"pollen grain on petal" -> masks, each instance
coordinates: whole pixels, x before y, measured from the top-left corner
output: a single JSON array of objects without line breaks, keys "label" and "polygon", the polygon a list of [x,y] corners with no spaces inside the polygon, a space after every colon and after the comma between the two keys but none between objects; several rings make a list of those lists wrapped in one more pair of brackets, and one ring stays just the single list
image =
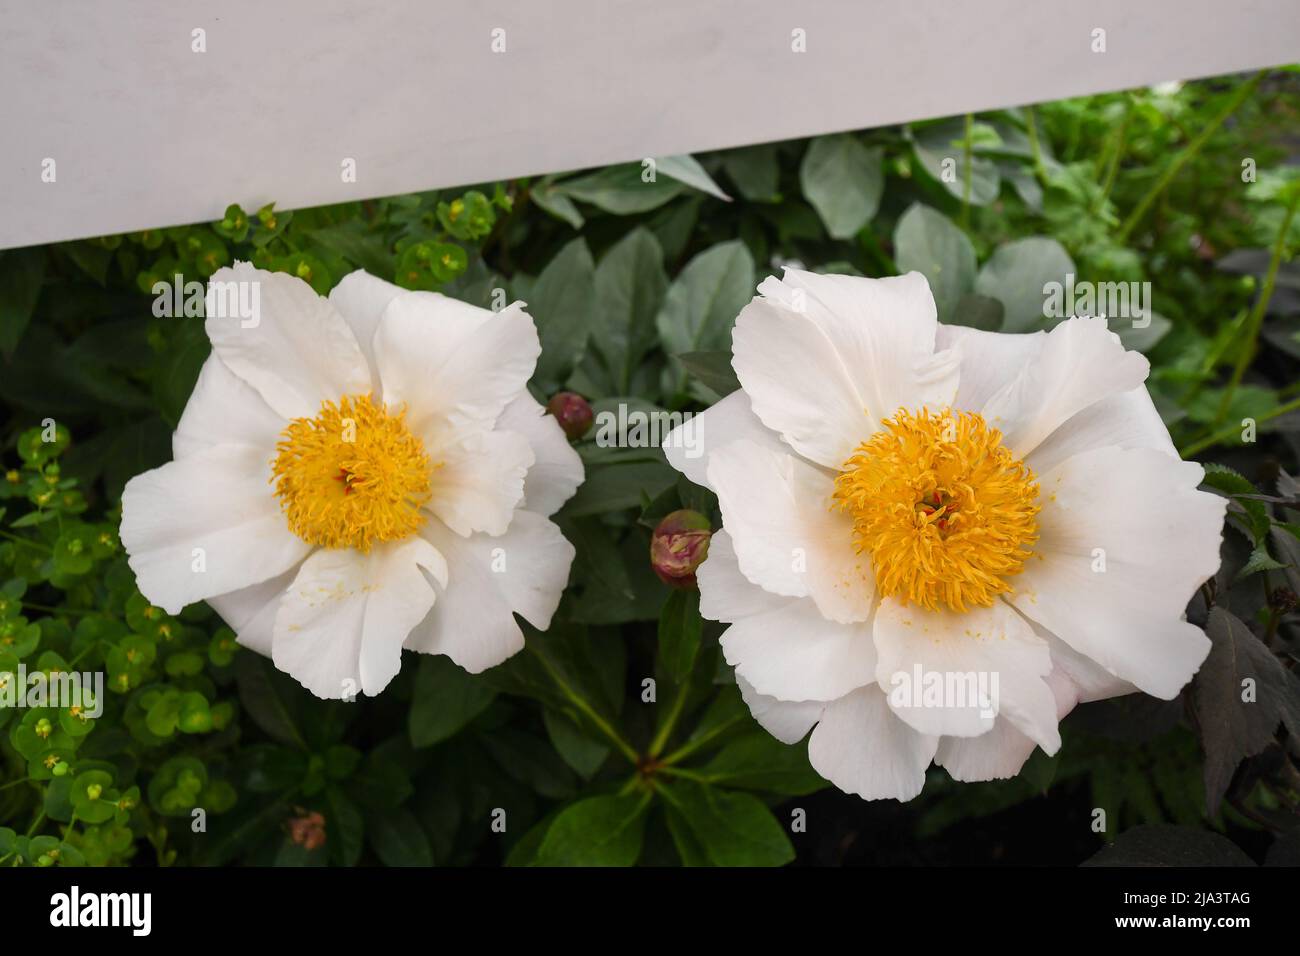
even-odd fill
[{"label": "pollen grain on petal", "polygon": [[272,481],[290,530],[307,542],[324,548],[353,548],[366,553],[377,543],[402,539],[417,531],[423,522],[421,507],[431,498],[430,462],[420,439],[407,429],[403,410],[393,411],[368,394],[324,401],[316,417],[295,419],[283,430],[272,466]]},{"label": "pollen grain on petal", "polygon": [[1013,590],[1006,579],[1020,573],[1037,539],[1038,487],[1029,468],[1001,444],[1001,433],[989,427],[979,413],[901,409],[845,462],[836,480],[832,506],[852,516],[855,549],[871,555],[879,595],[937,610],[944,608],[959,612],[992,605],[996,595]]}]

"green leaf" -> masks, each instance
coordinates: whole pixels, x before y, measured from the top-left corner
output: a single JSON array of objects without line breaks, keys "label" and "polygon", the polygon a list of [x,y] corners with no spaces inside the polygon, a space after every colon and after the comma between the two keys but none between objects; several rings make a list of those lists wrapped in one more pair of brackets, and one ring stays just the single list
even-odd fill
[{"label": "green leaf", "polygon": [[622,796],[600,796],[583,799],[569,806],[555,818],[542,841],[532,864],[538,866],[633,866],[640,855],[650,797],[646,794],[630,794]]},{"label": "green leaf", "polygon": [[686,371],[689,375],[723,398],[741,387],[732,365],[732,354],[728,351],[717,350],[689,352],[672,356]]},{"label": "green leaf", "polygon": [[723,201],[730,202],[731,198],[714,181],[695,158],[688,154],[655,158],[657,172]]},{"label": "green leaf", "polygon": [[0,352],[7,358],[12,354],[27,327],[35,308],[44,278],[46,253],[44,247],[31,247],[0,253]]},{"label": "green leaf", "polygon": [[399,867],[429,867],[434,865],[433,855],[426,835],[414,816],[406,809],[395,809],[387,812],[374,814],[368,819],[366,828],[369,841],[376,854],[385,865]]},{"label": "green leaf", "polygon": [[[670,286],[656,321],[663,347],[670,355],[710,350],[729,349],[731,332],[736,317],[755,293],[754,263],[746,246],[739,239],[715,245],[694,257]],[[686,374],[682,371],[678,379],[683,382]]]},{"label": "green leaf", "polygon": [[543,392],[548,393],[557,389],[584,351],[591,326],[591,310],[595,295],[595,266],[584,239],[578,238],[565,245],[540,274],[528,298],[528,310],[536,324],[542,348],[534,378]]},{"label": "green leaf", "polygon": [[923,273],[928,281],[937,306],[939,321],[950,324],[961,300],[971,290],[976,274],[976,255],[971,241],[948,217],[924,205],[915,202],[900,219],[894,233],[895,260],[901,274],[913,270]]},{"label": "green leaf", "polygon": [[758,798],[746,793],[731,793],[687,780],[679,780],[659,788],[667,804],[669,826],[685,863],[706,861],[715,866],[781,866],[793,860],[795,853],[787,835],[768,809]]},{"label": "green leaf", "polygon": [[663,266],[663,254],[658,241],[650,231],[638,226],[611,248],[605,255],[595,273],[595,314],[596,332],[592,344],[594,352],[601,358],[610,377],[613,394],[623,395],[631,393],[633,374],[645,355],[656,345],[657,335],[655,320],[669,284]]},{"label": "green leaf", "polygon": [[576,494],[565,506],[562,513],[567,517],[577,517],[619,511],[640,506],[646,498],[653,499],[676,483],[678,473],[665,462],[653,461],[639,461],[591,468]]},{"label": "green leaf", "polygon": [[585,220],[573,201],[552,182],[547,181],[539,184],[530,191],[532,202],[551,215],[566,222],[576,230],[583,228]]},{"label": "green leaf", "polygon": [[[965,194],[965,173],[964,120],[960,117],[922,126],[913,132],[913,148],[915,157],[926,172],[954,197],[960,200]],[[1000,177],[996,163],[987,158],[978,156],[978,148],[972,152],[971,171],[970,203],[975,206],[989,205],[997,199],[1000,189]]]},{"label": "green leaf", "polygon": [[1194,679],[1194,704],[1205,757],[1204,775],[1208,814],[1215,815],[1240,761],[1263,751],[1274,741],[1279,724],[1284,722],[1292,735],[1300,735],[1300,683],[1238,617],[1217,605],[1209,610],[1204,630],[1212,643],[1209,654]]},{"label": "green leaf", "polygon": [[556,190],[573,199],[591,204],[616,215],[632,215],[656,209],[680,195],[686,188],[684,184],[670,177],[648,180],[643,177],[644,166],[640,163],[629,163],[605,168],[596,172],[556,184]]},{"label": "green leaf", "polygon": [[1223,835],[1192,827],[1154,824],[1135,827],[1122,833],[1114,842],[1083,862],[1081,866],[1148,867],[1248,867],[1256,865],[1248,855]]},{"label": "green leaf", "polygon": [[882,165],[882,150],[878,147],[868,149],[854,136],[846,133],[814,139],[804,157],[800,169],[800,181],[804,195],[819,214],[830,236],[835,239],[850,239],[874,217],[878,209],[884,185]]},{"label": "green leaf", "polygon": [[771,143],[731,150],[722,154],[722,165],[741,195],[748,200],[758,202],[775,202],[779,200],[778,187],[780,171],[776,145]]},{"label": "green leaf", "polygon": [[699,650],[703,629],[703,621],[699,613],[699,591],[694,589],[678,589],[671,593],[662,610],[658,625],[658,643],[660,656],[668,672],[679,683],[689,674]]},{"label": "green leaf", "polygon": [[1052,324],[1047,321],[1048,283],[1064,283],[1067,275],[1076,272],[1073,260],[1058,241],[1044,237],[1027,237],[1006,243],[998,248],[976,277],[975,292],[1001,300],[1005,310],[1003,332],[1025,332],[1040,329]]},{"label": "green leaf", "polygon": [[411,744],[418,748],[431,746],[452,737],[486,709],[496,697],[496,691],[483,681],[469,674],[447,657],[440,655],[421,655],[415,676],[408,725]]},{"label": "green leaf", "polygon": [[761,730],[737,738],[729,742],[698,772],[716,785],[794,795],[810,794],[826,787],[827,783],[810,765],[804,743],[787,745]]}]

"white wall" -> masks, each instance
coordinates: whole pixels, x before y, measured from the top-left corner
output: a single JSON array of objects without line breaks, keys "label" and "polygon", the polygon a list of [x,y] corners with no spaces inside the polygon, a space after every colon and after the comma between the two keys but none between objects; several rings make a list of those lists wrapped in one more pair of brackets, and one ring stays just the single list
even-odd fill
[{"label": "white wall", "polygon": [[[865,0],[842,4],[824,0],[384,0],[0,0],[0,248],[218,218],[230,201],[250,209],[272,200],[290,208],[857,128],[1300,61],[1299,0]],[[342,183],[339,164],[348,156],[357,162],[358,182]],[[207,53],[191,52],[191,30],[206,29]],[[791,52],[791,30],[806,30],[807,53]],[[505,28],[507,52],[491,52],[491,30]],[[1107,30],[1106,53],[1091,52],[1091,31]],[[57,182],[40,181],[44,158],[56,159]]]}]

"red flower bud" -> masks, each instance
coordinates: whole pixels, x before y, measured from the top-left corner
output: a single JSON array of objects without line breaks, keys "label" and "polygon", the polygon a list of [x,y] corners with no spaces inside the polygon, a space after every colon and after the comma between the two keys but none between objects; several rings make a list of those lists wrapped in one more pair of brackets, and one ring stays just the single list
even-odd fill
[{"label": "red flower bud", "polygon": [[557,419],[569,440],[575,441],[583,437],[590,428],[593,421],[593,412],[589,403],[581,396],[572,392],[559,392],[547,402],[546,411]]},{"label": "red flower bud", "polygon": [[653,570],[660,579],[671,586],[685,589],[697,587],[695,571],[707,556],[711,533],[709,519],[695,511],[685,509],[671,512],[656,527],[651,538],[650,555]]}]

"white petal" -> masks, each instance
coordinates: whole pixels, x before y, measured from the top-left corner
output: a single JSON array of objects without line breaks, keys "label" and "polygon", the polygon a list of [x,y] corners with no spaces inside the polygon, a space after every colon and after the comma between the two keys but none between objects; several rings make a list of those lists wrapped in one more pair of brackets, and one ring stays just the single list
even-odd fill
[{"label": "white petal", "polygon": [[[285,419],[316,416],[323,400],[336,400],[343,395],[369,393],[372,384],[366,361],[346,320],[336,312],[327,299],[317,295],[307,283],[297,277],[257,269],[247,263],[238,263],[232,268],[219,269],[209,280],[205,328],[215,352],[230,370],[254,388],[274,411]],[[254,319],[243,318],[232,310],[217,307],[221,287],[256,290],[258,308]]]},{"label": "white petal", "polygon": [[707,475],[708,461],[715,450],[733,441],[748,440],[775,451],[789,453],[793,449],[782,441],[778,435],[763,425],[753,413],[748,395],[741,389],[730,394],[673,430],[665,437],[662,447],[669,463],[694,483],[710,488]]},{"label": "white petal", "polygon": [[523,497],[525,477],[533,461],[533,452],[526,438],[513,432],[495,431],[470,434],[457,445],[443,449],[436,458],[431,476],[431,496],[427,508],[461,537],[480,531],[493,535],[501,535],[509,525],[515,509]]},{"label": "white petal", "polygon": [[[999,716],[989,732],[976,737],[942,737],[934,759],[936,764],[944,767],[955,780],[962,782],[978,782],[999,779],[1007,779],[1017,775],[1037,745],[1004,716]],[[1062,671],[1054,670],[1045,678],[1056,699],[1058,721],[1071,711],[1077,702],[1077,689]]]},{"label": "white petal", "polygon": [[1132,390],[1109,396],[1077,413],[1060,426],[1025,459],[1038,476],[1047,473],[1072,456],[1098,448],[1109,447],[1154,449],[1176,457],[1177,453],[1168,432],[1144,385]]},{"label": "white petal", "polygon": [[518,302],[496,313],[433,293],[420,292],[398,297],[386,307],[374,339],[375,358],[380,370],[385,403],[408,406],[407,425],[424,440],[432,455],[435,449],[475,431],[490,430],[508,404],[523,392],[541,351],[534,324]]},{"label": "white petal", "polygon": [[245,588],[209,598],[208,602],[235,633],[238,643],[268,657],[272,654],[274,624],[280,601],[297,576],[299,565],[295,566],[284,573],[268,580]]},{"label": "white petal", "polygon": [[1171,700],[1188,681],[1208,654],[1209,642],[1201,630],[1181,619],[1187,603],[1199,585],[1217,571],[1226,499],[1196,489],[1204,473],[1200,466],[1154,450],[1108,448],[1077,455],[1040,479],[1039,542],[1024,572],[1016,580],[1013,602],[1022,612],[1105,669],[1157,697]]},{"label": "white petal", "polygon": [[174,614],[190,603],[240,589],[278,575],[304,559],[311,547],[290,532],[269,483],[269,460],[264,450],[245,445],[218,445],[136,476],[127,483],[122,496],[123,515],[120,534],[141,591],[151,602]]},{"label": "white petal", "polygon": [[881,421],[901,409],[950,404],[958,386],[958,362],[956,354],[934,352],[936,328],[935,306],[926,281],[919,273],[885,279],[827,276],[786,270],[784,281],[769,277],[758,287],[761,294],[740,312],[733,333],[733,365],[758,417],[808,459],[829,468],[840,468],[857,446],[877,430]]},{"label": "white petal", "polygon": [[539,630],[547,629],[567,582],[575,550],[549,519],[531,512],[519,510],[504,535],[495,537],[479,534],[463,539],[436,522],[429,522],[421,532],[447,556],[450,572],[446,584],[438,589],[438,603],[408,638],[406,647],[422,653],[445,654],[470,673],[477,673],[500,663],[524,647],[523,633],[511,612],[517,612]]},{"label": "white petal", "polygon": [[982,412],[990,399],[1019,376],[1026,367],[1036,361],[1047,338],[1047,332],[1009,334],[983,331],[960,326],[941,325],[936,336],[936,349],[951,349],[960,356],[960,375],[959,386],[953,405],[956,409]]},{"label": "white petal", "polygon": [[787,596],[812,596],[827,619],[847,623],[865,621],[870,614],[874,592],[874,577],[868,557],[854,552],[851,517],[832,507],[833,479],[825,472],[795,456],[742,440],[730,443],[716,450],[709,461],[709,480],[718,495],[724,526],[732,539],[741,570],[747,578],[772,593]]},{"label": "white petal", "polygon": [[700,597],[700,614],[710,620],[732,623],[747,617],[776,610],[795,599],[774,595],[748,580],[740,571],[730,535],[723,528],[712,534],[706,559],[696,571]]},{"label": "white petal", "polygon": [[737,684],[743,699],[757,722],[774,737],[786,744],[794,744],[801,740],[821,717],[826,707],[826,703],[819,701],[789,702],[758,693],[744,678],[737,675]]},{"label": "white petal", "polygon": [[1004,602],[995,600],[991,608],[976,608],[960,613],[947,610],[931,611],[890,598],[881,602],[874,621],[874,637],[878,655],[876,677],[880,687],[889,694],[889,704],[898,716],[921,732],[943,736],[975,737],[991,730],[996,715],[1001,714],[1052,754],[1059,746],[1055,701],[1043,679],[1052,668],[1048,645]]},{"label": "white petal", "polygon": [[1143,384],[1149,371],[1149,362],[1139,353],[1126,351],[1115,334],[1108,331],[1104,318],[1073,318],[1058,324],[1047,336],[1036,359],[1022,369],[1018,376],[990,399],[982,412],[986,421],[1004,434],[1003,444],[1022,459],[1040,445],[1051,433],[1080,411],[1110,395],[1129,391]]},{"label": "white petal", "polygon": [[584,469],[579,455],[569,442],[557,420],[527,392],[523,392],[506,407],[498,422],[498,428],[523,435],[531,446],[535,459],[525,478],[523,508],[545,516],[553,515],[574,493],[584,478]]},{"label": "white petal", "polygon": [[840,624],[826,620],[810,600],[795,600],[776,610],[747,617],[730,625],[719,640],[726,659],[759,693],[787,701],[832,700],[875,680],[876,658],[869,624]]},{"label": "white petal", "polygon": [[374,276],[363,270],[356,270],[343,278],[329,294],[329,301],[349,324],[367,361],[374,382],[380,382],[378,368],[374,358],[373,339],[381,317],[387,306],[391,301],[401,295],[410,294],[408,290]]},{"label": "white petal", "polygon": [[273,663],[319,697],[333,699],[352,697],[358,692],[376,696],[400,670],[402,645],[411,629],[425,617],[436,595],[424,571],[444,580],[448,570],[442,555],[422,537],[412,536],[402,540],[377,545],[367,555],[352,549],[319,549],[309,557],[281,601],[276,617],[273,640]]},{"label": "white petal", "polygon": [[884,693],[877,687],[870,685],[828,704],[808,743],[809,760],[816,771],[840,789],[869,800],[884,799],[910,800],[919,794],[924,786],[925,772],[936,751],[938,738],[919,733],[897,718],[889,708]]},{"label": "white petal", "polygon": [[173,437],[173,451],[176,458],[183,458],[203,449],[222,444],[242,444],[261,448],[268,461],[274,457],[276,444],[287,423],[268,406],[255,390],[227,368],[214,353],[205,361]]}]

